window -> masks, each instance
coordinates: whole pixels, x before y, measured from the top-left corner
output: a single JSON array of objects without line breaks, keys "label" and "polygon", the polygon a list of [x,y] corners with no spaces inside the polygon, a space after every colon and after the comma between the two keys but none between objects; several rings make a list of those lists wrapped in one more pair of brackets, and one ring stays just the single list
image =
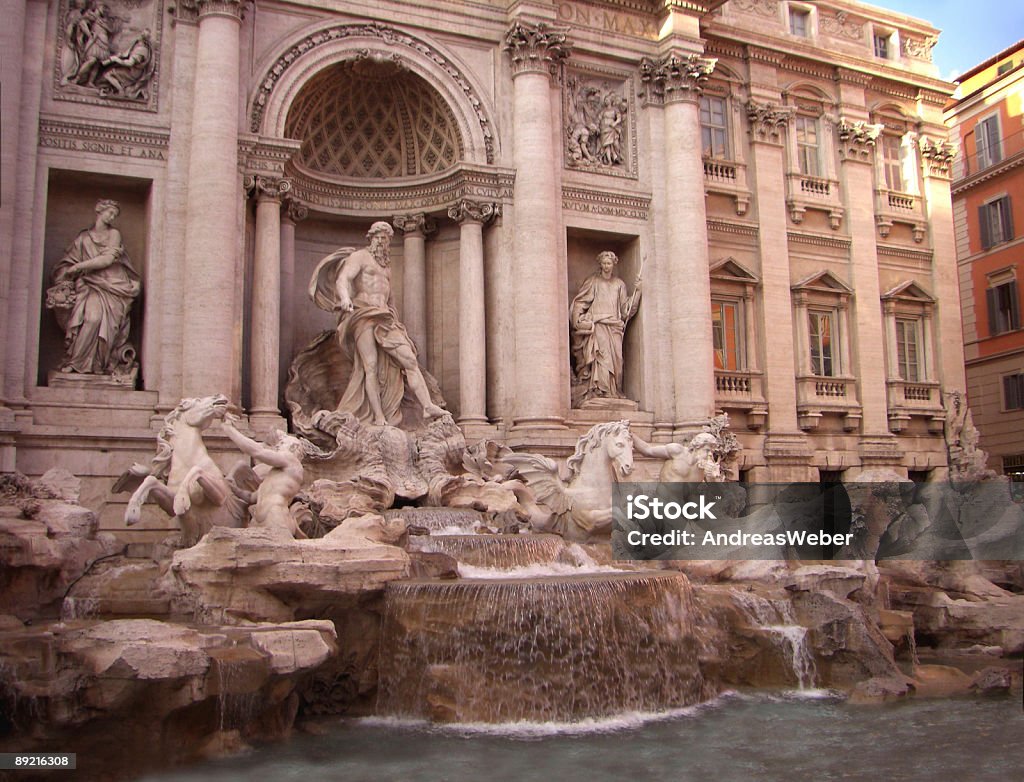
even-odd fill
[{"label": "window", "polygon": [[817,118],[800,115],[795,117],[795,129],[797,145],[798,166],[801,174],[816,177],[820,177],[819,135]]},{"label": "window", "polygon": [[923,379],[922,356],[921,322],[917,319],[896,318],[896,323],[898,375],[901,379],[908,382],[918,382]]},{"label": "window", "polygon": [[738,371],[744,368],[742,353],[740,313],[740,303],[736,301],[712,300],[712,317],[714,360],[715,369],[727,371]]},{"label": "window", "polygon": [[1008,411],[1024,409],[1024,373],[1010,374],[1003,377],[1003,390],[1004,404],[1003,409]]},{"label": "window", "polygon": [[890,36],[886,34],[876,34],[874,37],[874,53],[876,57],[883,59],[890,59]]},{"label": "window", "polygon": [[813,375],[825,377],[832,377],[838,375],[838,357],[835,350],[836,343],[836,313],[832,311],[826,311],[808,310],[809,324],[810,349],[811,369]]},{"label": "window", "polygon": [[1009,196],[1003,196],[979,207],[979,222],[982,248],[987,250],[994,245],[1009,241],[1014,238],[1011,205]]},{"label": "window", "polygon": [[986,292],[990,337],[1020,328],[1020,317],[1019,300],[1016,279],[1012,279],[990,286]]},{"label": "window", "polygon": [[1014,66],[1013,60],[1009,60],[1002,63],[997,67],[997,77],[1005,74],[1012,70]]},{"label": "window", "polygon": [[797,8],[789,8],[789,16],[790,30],[793,35],[804,37],[809,37],[810,33],[810,11],[805,9]]},{"label": "window", "polygon": [[1001,143],[1001,138],[998,115],[993,115],[977,123],[975,132],[977,151],[977,163],[979,171],[997,163],[1002,160]]},{"label": "window", "polygon": [[901,137],[890,135],[882,135],[881,140],[881,146],[884,174],[886,186],[889,190],[904,192],[906,188],[903,178],[902,143]]},{"label": "window", "polygon": [[728,129],[725,99],[711,96],[703,96],[700,102],[700,116],[702,139],[702,152],[705,157],[728,159],[729,155],[727,139],[727,133]]}]

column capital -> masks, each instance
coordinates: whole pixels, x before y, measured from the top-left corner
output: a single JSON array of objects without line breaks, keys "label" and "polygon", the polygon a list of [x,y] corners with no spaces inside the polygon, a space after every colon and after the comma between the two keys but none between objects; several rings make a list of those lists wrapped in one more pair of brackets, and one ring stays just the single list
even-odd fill
[{"label": "column capital", "polygon": [[436,221],[430,216],[425,213],[418,213],[410,215],[398,215],[393,218],[393,225],[407,237],[414,236],[424,237],[435,232],[437,228]]},{"label": "column capital", "polygon": [[448,217],[456,222],[461,223],[467,220],[484,224],[488,223],[500,214],[500,205],[495,203],[477,202],[466,199],[462,199],[448,209]]},{"label": "column capital", "polygon": [[695,54],[683,55],[673,53],[657,59],[646,57],[642,58],[639,65],[640,79],[643,85],[643,94],[648,104],[660,104],[687,101],[694,102],[698,100],[709,77],[717,64],[717,58],[705,58]]},{"label": "column capital", "polygon": [[750,124],[752,140],[780,144],[783,129],[795,112],[795,108],[780,106],[770,102],[761,103],[752,99],[747,101],[746,107],[748,120]]},{"label": "column capital", "polygon": [[284,211],[283,218],[294,224],[304,221],[308,216],[309,211],[307,207],[290,195],[286,195],[284,201]]},{"label": "column capital", "polygon": [[184,5],[194,5],[197,10],[197,16],[200,21],[205,17],[214,16],[226,16],[240,20],[248,0],[185,0]]},{"label": "column capital", "polygon": [[947,140],[937,139],[922,135],[918,141],[922,159],[924,160],[925,176],[949,178],[952,162],[959,151],[957,145]]},{"label": "column capital", "polygon": [[290,179],[270,177],[259,175],[246,175],[243,179],[243,187],[249,197],[255,197],[258,201],[269,200],[280,202],[285,195],[291,191],[292,183]]},{"label": "column capital", "polygon": [[504,36],[504,50],[509,53],[512,64],[513,78],[523,73],[530,72],[552,74],[557,70],[557,66],[571,55],[571,46],[567,41],[568,28],[557,27],[544,22],[531,22],[516,19]]},{"label": "column capital", "polygon": [[884,128],[883,124],[872,124],[859,120],[855,121],[841,116],[836,124],[840,155],[844,162],[851,161],[870,163],[872,158],[872,154],[878,137]]}]

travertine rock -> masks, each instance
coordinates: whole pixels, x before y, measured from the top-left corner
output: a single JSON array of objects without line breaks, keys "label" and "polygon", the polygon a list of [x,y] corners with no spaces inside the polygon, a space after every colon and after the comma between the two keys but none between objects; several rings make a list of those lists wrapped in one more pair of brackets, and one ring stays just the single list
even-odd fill
[{"label": "travertine rock", "polygon": [[48,499],[58,493],[73,495],[67,476],[51,471],[47,483],[27,482],[21,491],[6,493],[0,499],[0,613],[11,613],[24,620],[45,616],[57,616],[66,591],[98,559],[124,550],[125,545],[110,534],[98,532],[98,519],[92,511],[62,499]]},{"label": "travertine rock", "polygon": [[236,747],[244,746],[243,740],[281,738],[289,732],[298,702],[296,687],[313,670],[338,653],[333,623],[318,621],[252,626],[244,628],[190,627],[143,619],[102,622],[68,622],[0,630],[0,696],[13,729],[0,739],[0,751],[53,751],[71,746],[89,747],[78,755],[79,773],[90,778],[133,776],[204,755],[220,733],[237,733]]},{"label": "travertine rock", "polygon": [[404,531],[404,524],[386,523],[379,517],[362,517],[341,525],[322,539],[292,540],[288,534],[260,528],[239,529],[215,528],[191,549],[176,552],[162,586],[171,597],[174,609],[199,620],[232,624],[250,621],[291,621],[297,617],[319,615],[325,608],[356,603],[360,598],[383,589],[387,582],[408,576],[409,558],[404,550],[381,540],[397,540]]}]

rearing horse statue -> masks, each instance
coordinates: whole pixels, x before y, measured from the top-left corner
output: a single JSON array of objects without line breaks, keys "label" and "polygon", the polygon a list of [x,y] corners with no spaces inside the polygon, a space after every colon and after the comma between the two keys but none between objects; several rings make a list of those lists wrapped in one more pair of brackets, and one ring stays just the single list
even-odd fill
[{"label": "rearing horse statue", "polygon": [[566,463],[567,476],[562,477],[556,463],[548,458],[534,454],[518,453],[505,456],[503,461],[514,466],[535,495],[537,507],[546,512],[548,522],[534,525],[536,531],[554,532],[572,541],[585,541],[593,538],[610,536],[612,528],[612,484],[630,475],[633,467],[633,441],[627,420],[597,424],[578,441],[574,454]]},{"label": "rearing horse statue", "polygon": [[164,425],[157,437],[157,453],[149,465],[135,464],[118,479],[113,488],[114,493],[135,489],[125,510],[125,523],[130,526],[140,521],[142,505],[151,500],[181,524],[183,545],[192,546],[213,526],[243,527],[247,519],[248,493],[240,486],[243,479],[252,475],[251,469],[242,461],[226,477],[210,456],[203,441],[202,434],[215,420],[222,420],[227,412],[229,400],[221,394],[207,397],[185,399],[166,416]]}]

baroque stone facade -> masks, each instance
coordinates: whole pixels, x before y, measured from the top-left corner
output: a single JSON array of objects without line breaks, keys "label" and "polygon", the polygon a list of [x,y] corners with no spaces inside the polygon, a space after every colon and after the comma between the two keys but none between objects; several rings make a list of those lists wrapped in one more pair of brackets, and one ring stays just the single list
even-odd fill
[{"label": "baroque stone facade", "polygon": [[[562,458],[593,424],[625,416],[644,442],[666,443],[692,433],[715,411],[728,411],[742,443],[741,476],[754,480],[813,479],[876,466],[916,475],[945,468],[943,393],[965,389],[950,199],[950,154],[940,110],[950,91],[928,58],[937,31],[925,22],[843,0],[806,6],[763,0],[675,3],[593,0],[429,4],[381,0],[371,16],[363,3],[189,1],[176,4],[169,24],[160,0],[5,2],[3,83],[21,85],[2,94],[4,123],[0,250],[0,469],[38,475],[57,464],[83,477],[85,498],[108,529],[120,528],[124,508],[108,489],[127,461],[146,459],[153,429],[182,399],[223,393],[257,432],[285,426],[286,371],[298,352],[338,319],[312,305],[305,289],[318,260],[342,246],[361,246],[368,226],[381,220],[398,228],[391,250],[393,298],[418,354],[470,442],[482,437]],[[47,375],[60,365],[63,336],[44,305],[43,291],[68,242],[89,220],[99,198],[119,201],[118,227],[143,289],[130,330],[140,366],[135,387],[54,386]],[[623,328],[620,392],[637,410],[573,407],[570,308],[603,251],[619,258],[617,274],[631,285],[643,270],[643,304]],[[159,535],[156,513],[124,536]],[[883,59],[871,43],[882,28],[895,36]],[[805,29],[790,26],[793,9],[812,15]],[[210,453],[227,453],[229,441],[213,432]]]}]

